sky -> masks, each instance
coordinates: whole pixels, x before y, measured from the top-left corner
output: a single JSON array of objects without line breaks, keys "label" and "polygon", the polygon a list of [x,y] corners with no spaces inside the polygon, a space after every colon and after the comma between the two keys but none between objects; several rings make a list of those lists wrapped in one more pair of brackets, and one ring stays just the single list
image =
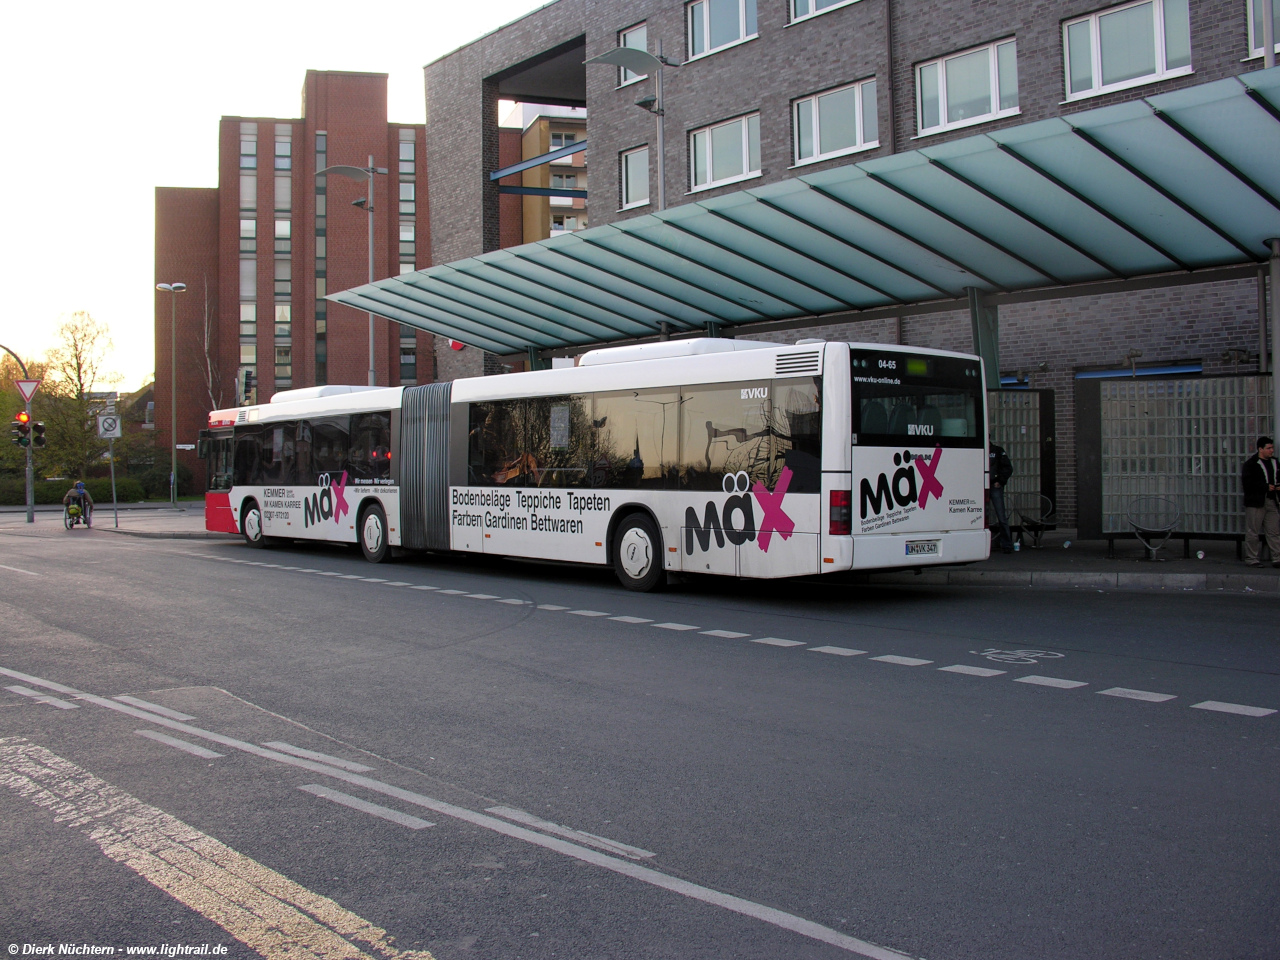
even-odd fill
[{"label": "sky", "polygon": [[389,73],[389,121],[418,124],[424,121],[423,65],[545,4],[546,0],[490,0],[476,5],[433,0],[362,7],[338,0],[265,0],[154,4],[123,1],[113,4],[72,0],[60,3],[21,3],[5,9],[6,50],[0,61],[0,88],[6,91],[0,147],[0,179],[9,186],[0,233],[0,276],[4,289],[0,320],[0,343],[29,360],[55,345],[58,324],[73,312],[86,311],[109,327],[114,348],[103,367],[120,375],[120,390],[136,390],[153,374],[154,248],[154,187],[217,187],[217,136],[220,116],[299,117],[306,69]]}]

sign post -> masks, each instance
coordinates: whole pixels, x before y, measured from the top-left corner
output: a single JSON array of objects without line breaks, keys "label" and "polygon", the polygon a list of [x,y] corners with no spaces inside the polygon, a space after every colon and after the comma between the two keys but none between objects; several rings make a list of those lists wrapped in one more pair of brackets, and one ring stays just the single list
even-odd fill
[{"label": "sign post", "polygon": [[108,401],[108,413],[97,417],[98,423],[98,434],[100,439],[108,439],[114,519],[114,526],[118,529],[118,506],[114,462],[114,439],[122,436],[122,428],[119,416],[115,412],[115,401]]}]

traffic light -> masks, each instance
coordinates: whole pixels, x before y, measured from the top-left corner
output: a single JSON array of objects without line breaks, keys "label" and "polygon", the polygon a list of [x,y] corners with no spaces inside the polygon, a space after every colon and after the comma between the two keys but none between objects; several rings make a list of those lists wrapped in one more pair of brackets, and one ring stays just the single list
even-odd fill
[{"label": "traffic light", "polygon": [[31,425],[32,429],[32,434],[31,443],[34,448],[43,448],[46,444],[46,425],[42,422],[36,422]]},{"label": "traffic light", "polygon": [[243,379],[243,390],[242,394],[244,402],[248,403],[256,385],[256,378],[252,369],[245,369]]},{"label": "traffic light", "polygon": [[18,413],[11,424],[12,436],[11,441],[21,447],[28,447],[31,441],[30,436],[31,431],[29,414],[24,411]]}]

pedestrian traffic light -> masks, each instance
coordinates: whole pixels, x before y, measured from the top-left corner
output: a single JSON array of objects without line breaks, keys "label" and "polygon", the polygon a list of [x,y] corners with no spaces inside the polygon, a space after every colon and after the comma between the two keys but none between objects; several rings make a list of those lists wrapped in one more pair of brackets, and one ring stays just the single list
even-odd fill
[{"label": "pedestrian traffic light", "polygon": [[30,422],[30,416],[24,411],[17,414],[14,420],[11,424],[12,436],[11,441],[15,444],[21,447],[26,447],[30,445],[30,435],[31,431]]},{"label": "pedestrian traffic light", "polygon": [[46,444],[46,425],[42,422],[36,422],[31,425],[32,429],[32,434],[31,443],[34,448],[43,448]]}]

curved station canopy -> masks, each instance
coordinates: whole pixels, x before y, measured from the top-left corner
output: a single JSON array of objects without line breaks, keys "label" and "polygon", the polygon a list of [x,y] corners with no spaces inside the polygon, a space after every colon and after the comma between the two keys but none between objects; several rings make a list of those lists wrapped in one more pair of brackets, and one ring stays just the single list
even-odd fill
[{"label": "curved station canopy", "polygon": [[595,344],[724,329],[773,321],[853,322],[865,311],[913,313],[926,303],[958,309],[971,288],[989,296],[1040,290],[1071,297],[1073,286],[1199,271],[1264,262],[1271,255],[1266,241],[1280,236],[1280,67],[1094,110],[1017,126],[798,177],[386,279],[330,295],[328,299],[501,355],[573,349]]}]

